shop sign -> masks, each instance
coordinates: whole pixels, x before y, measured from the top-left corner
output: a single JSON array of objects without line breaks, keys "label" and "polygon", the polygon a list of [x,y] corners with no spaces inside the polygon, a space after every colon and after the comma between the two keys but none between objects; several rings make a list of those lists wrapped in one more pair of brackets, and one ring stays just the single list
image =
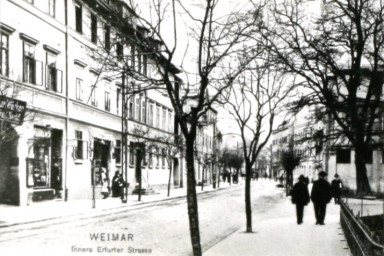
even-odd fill
[{"label": "shop sign", "polygon": [[3,96],[0,96],[0,120],[4,120],[4,121],[20,125],[24,122],[23,121],[25,115],[26,107],[26,102],[18,100]]}]

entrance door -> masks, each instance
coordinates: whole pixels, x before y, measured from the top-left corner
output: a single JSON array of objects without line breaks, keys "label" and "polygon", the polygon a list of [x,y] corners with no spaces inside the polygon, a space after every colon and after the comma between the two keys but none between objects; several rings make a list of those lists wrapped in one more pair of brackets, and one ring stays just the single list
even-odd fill
[{"label": "entrance door", "polygon": [[0,145],[0,153],[1,151],[0,158],[0,202],[8,204],[17,205],[19,204],[19,177],[18,179],[19,171],[19,160],[17,156],[17,138],[16,140],[1,144]]},{"label": "entrance door", "polygon": [[55,196],[59,199],[62,195],[61,191],[62,189],[62,136],[62,131],[60,130],[55,130],[55,129],[51,131],[51,166],[51,186],[55,191]]},{"label": "entrance door", "polygon": [[95,181],[95,185],[101,185],[103,182],[101,173],[102,169],[106,169],[106,177],[109,181],[109,172],[110,150],[110,142],[105,140],[95,139],[94,142],[94,153],[93,157],[94,167],[93,174],[96,177],[92,177],[92,180]]}]

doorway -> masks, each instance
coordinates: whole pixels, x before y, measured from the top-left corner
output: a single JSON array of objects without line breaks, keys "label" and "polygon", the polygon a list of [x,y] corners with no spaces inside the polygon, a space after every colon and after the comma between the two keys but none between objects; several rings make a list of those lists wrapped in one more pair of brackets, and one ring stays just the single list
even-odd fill
[{"label": "doorway", "polygon": [[19,203],[20,192],[19,187],[19,159],[17,156],[17,150],[18,140],[17,135],[13,128],[10,132],[15,135],[11,140],[4,143],[0,143],[0,198],[0,202],[5,204],[18,205]]}]

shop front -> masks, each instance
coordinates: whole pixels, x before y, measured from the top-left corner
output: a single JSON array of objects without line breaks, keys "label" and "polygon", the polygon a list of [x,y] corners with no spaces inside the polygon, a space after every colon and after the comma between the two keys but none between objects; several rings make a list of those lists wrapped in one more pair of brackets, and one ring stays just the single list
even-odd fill
[{"label": "shop front", "polygon": [[27,181],[27,188],[32,189],[29,200],[38,201],[56,199],[63,199],[63,169],[62,148],[63,134],[62,130],[57,129],[53,129],[49,127],[44,127],[34,126],[34,134],[33,138],[29,140],[28,156],[26,160]]}]

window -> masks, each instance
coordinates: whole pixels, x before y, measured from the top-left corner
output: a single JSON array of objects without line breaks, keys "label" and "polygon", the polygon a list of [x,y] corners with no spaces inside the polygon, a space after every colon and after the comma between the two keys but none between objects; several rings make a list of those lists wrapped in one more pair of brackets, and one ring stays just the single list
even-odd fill
[{"label": "window", "polygon": [[76,146],[74,149],[74,159],[86,159],[87,157],[87,142],[83,140],[83,132],[81,131],[76,130],[75,133]]},{"label": "window", "polygon": [[160,128],[160,111],[161,113],[160,107],[161,106],[157,105],[156,110],[156,115],[155,126],[156,128]]},{"label": "window", "polygon": [[91,16],[91,41],[96,44],[97,44],[97,17],[96,15],[92,13]]},{"label": "window", "polygon": [[162,168],[164,169],[165,168],[166,156],[166,150],[164,147],[162,150]]},{"label": "window", "polygon": [[116,93],[116,113],[119,114],[120,112],[120,103],[121,93],[121,89],[119,88],[117,88]]},{"label": "window", "polygon": [[134,119],[135,117],[134,112],[135,114],[134,101],[133,103],[134,99],[135,98],[130,98],[129,101],[129,117],[130,119]]},{"label": "window", "polygon": [[110,111],[110,92],[105,92],[104,102],[105,104],[104,103],[105,109],[106,111]]},{"label": "window", "polygon": [[55,0],[48,0],[48,13],[53,17],[55,17]]},{"label": "window", "polygon": [[148,74],[148,69],[147,64],[148,66],[147,61],[148,63],[147,59],[147,56],[145,55],[143,55],[143,74],[146,75]]},{"label": "window", "polygon": [[172,115],[172,111],[170,109],[168,112],[168,130],[169,132],[173,132],[173,128],[174,122]]},{"label": "window", "polygon": [[160,165],[160,152],[157,152],[156,157],[156,169],[159,169]]},{"label": "window", "polygon": [[153,122],[154,108],[154,103],[150,102],[149,106],[148,121],[148,125],[153,126]]},{"label": "window", "polygon": [[339,163],[351,163],[351,156],[350,149],[344,148],[337,148],[336,151],[336,162]]},{"label": "window", "polygon": [[33,84],[37,84],[37,78],[36,74],[37,74],[36,70],[35,49],[35,45],[29,43],[24,41],[24,53],[23,58],[24,56],[23,76],[23,81],[29,83]]},{"label": "window", "polygon": [[116,145],[114,151],[115,162],[116,164],[120,164],[121,162],[121,140],[116,140]]},{"label": "window", "polygon": [[75,6],[75,17],[76,21],[75,19],[76,30],[77,32],[82,33],[82,5],[80,3],[76,3]]},{"label": "window", "polygon": [[166,115],[167,111],[166,108],[163,108],[162,111],[161,129],[165,130],[166,128]]},{"label": "window", "polygon": [[146,123],[147,119],[146,121],[146,108],[147,110],[146,105],[146,100],[144,100],[142,101],[141,114],[141,121],[142,123]]},{"label": "window", "polygon": [[9,74],[9,51],[8,47],[9,41],[9,36],[6,34],[1,33],[0,36],[1,36],[0,41],[0,74],[4,76],[8,76]]},{"label": "window", "polygon": [[56,92],[61,92],[61,70],[56,69],[56,58],[57,56],[49,52],[47,52],[47,56],[46,61],[47,64],[46,69],[46,86],[47,90],[48,90]]},{"label": "window", "polygon": [[135,47],[133,46],[131,46],[131,65],[133,70],[135,70]]},{"label": "window", "polygon": [[136,121],[140,121],[140,98],[136,98],[135,114],[135,119]]},{"label": "window", "polygon": [[82,101],[83,99],[83,80],[78,78],[76,78],[76,99]]},{"label": "window", "polygon": [[134,163],[134,156],[135,158],[134,149],[135,151],[134,143],[132,142],[130,142],[129,155],[129,165],[132,165],[133,167]]},{"label": "window", "polygon": [[116,44],[116,51],[117,59],[119,60],[123,60],[124,55],[122,54],[124,54],[123,51],[123,45],[119,42],[117,43]]},{"label": "window", "polygon": [[106,25],[105,27],[105,31],[103,32],[105,32],[104,36],[105,50],[108,51],[109,51],[111,47],[110,34],[110,27]]},{"label": "window", "polygon": [[97,106],[97,102],[96,93],[97,88],[96,85],[92,85],[94,86],[91,86],[91,103],[93,106]]},{"label": "window", "polygon": [[142,56],[140,52],[137,52],[137,71],[140,73],[142,73]]},{"label": "window", "polygon": [[149,153],[148,162],[148,166],[149,168],[153,168],[153,153],[151,152]]}]

